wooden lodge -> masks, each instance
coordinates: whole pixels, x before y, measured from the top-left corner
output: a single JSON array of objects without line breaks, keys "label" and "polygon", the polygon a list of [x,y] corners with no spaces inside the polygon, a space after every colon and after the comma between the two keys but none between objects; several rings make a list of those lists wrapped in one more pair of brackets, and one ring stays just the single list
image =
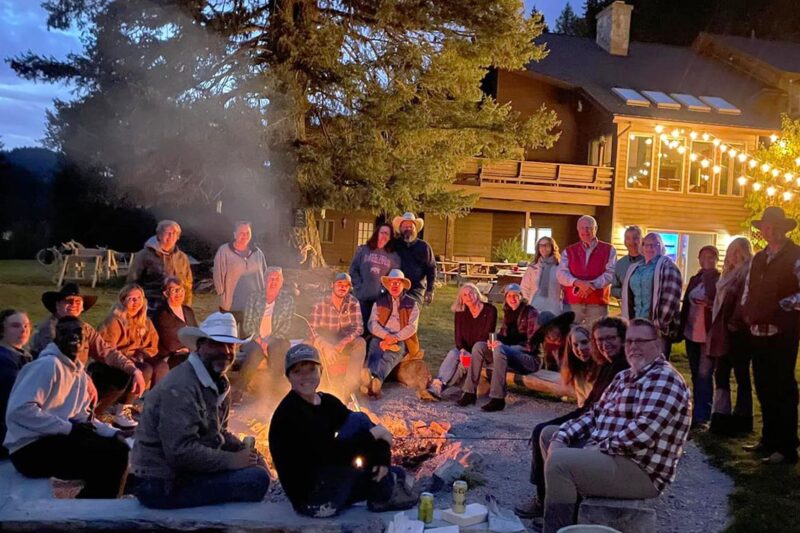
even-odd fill
[{"label": "wooden lodge", "polygon": [[[698,249],[711,243],[723,252],[733,236],[746,233],[743,179],[751,179],[755,171],[737,154],[750,153],[779,130],[781,113],[798,114],[800,105],[800,45],[701,33],[690,48],[628,41],[632,7],[618,0],[598,15],[598,40],[551,34],[541,36],[550,54],[542,61],[530,64],[525,71],[494,71],[486,78],[485,87],[500,103],[508,103],[525,118],[543,105],[558,112],[560,138],[550,150],[528,150],[525,161],[466,161],[452,187],[481,195],[471,214],[459,219],[427,216],[423,235],[439,257],[492,261],[492,250],[500,240],[522,235],[530,251],[539,235],[552,235],[562,248],[577,239],[576,218],[590,213],[599,221],[599,236],[613,243],[624,254],[623,231],[631,223],[662,234],[670,254],[685,272],[696,270]],[[348,264],[356,246],[366,241],[374,230],[375,216],[368,213],[342,213],[329,210],[320,225],[325,259],[334,266]]]}]

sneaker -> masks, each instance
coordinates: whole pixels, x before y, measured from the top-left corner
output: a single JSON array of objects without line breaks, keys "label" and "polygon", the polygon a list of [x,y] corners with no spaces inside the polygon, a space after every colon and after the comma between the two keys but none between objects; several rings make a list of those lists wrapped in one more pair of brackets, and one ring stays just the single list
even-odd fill
[{"label": "sneaker", "polygon": [[458,406],[463,407],[475,404],[477,399],[476,393],[467,393],[465,392],[456,403]]},{"label": "sneaker", "polygon": [[113,425],[122,429],[129,429],[137,427],[138,423],[132,416],[132,409],[130,405],[124,405],[115,409],[115,413],[113,417]]},{"label": "sneaker", "polygon": [[393,476],[393,484],[391,496],[387,501],[380,501],[368,500],[367,505],[370,512],[400,511],[412,508],[417,502],[419,497],[414,490],[411,477],[405,474],[405,472],[400,473],[392,471],[388,475]]},{"label": "sneaker", "polygon": [[766,465],[791,464],[795,464],[798,462],[798,458],[796,454],[793,456],[787,456],[779,452],[774,452],[768,456],[761,459],[761,462]]},{"label": "sneaker", "polygon": [[762,453],[767,455],[771,454],[773,450],[769,450],[763,443],[764,442],[759,441],[759,442],[752,444],[743,445],[742,448],[745,451],[757,453]]},{"label": "sneaker", "polygon": [[438,378],[434,378],[431,382],[427,388],[427,390],[431,395],[437,399],[441,399],[442,394],[444,387],[442,381]]},{"label": "sneaker", "polygon": [[505,405],[505,400],[496,398],[490,398],[489,402],[488,402],[480,408],[486,412],[491,412],[500,411],[504,409]]},{"label": "sneaker", "polygon": [[515,506],[514,511],[517,516],[524,519],[530,519],[542,517],[544,513],[543,505],[536,494],[531,499]]}]

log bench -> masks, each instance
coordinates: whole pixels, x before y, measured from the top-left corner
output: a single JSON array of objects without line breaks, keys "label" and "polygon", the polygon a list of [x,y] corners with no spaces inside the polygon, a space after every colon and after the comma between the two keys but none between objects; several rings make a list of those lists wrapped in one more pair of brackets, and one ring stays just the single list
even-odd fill
[{"label": "log bench", "polygon": [[653,500],[636,500],[593,498],[585,498],[580,502],[578,516],[578,524],[592,524],[608,526],[624,533],[655,533],[657,520],[655,510],[653,506]]},{"label": "log bench", "polygon": [[[528,374],[521,374],[511,371],[507,372],[506,377],[506,383],[509,385],[518,385],[537,392],[547,393],[560,398],[565,397],[576,399],[574,388],[563,385],[559,371],[540,370],[536,372]],[[492,369],[483,368],[482,373],[483,377],[488,379],[488,371]],[[486,392],[481,387],[480,392]]]}]

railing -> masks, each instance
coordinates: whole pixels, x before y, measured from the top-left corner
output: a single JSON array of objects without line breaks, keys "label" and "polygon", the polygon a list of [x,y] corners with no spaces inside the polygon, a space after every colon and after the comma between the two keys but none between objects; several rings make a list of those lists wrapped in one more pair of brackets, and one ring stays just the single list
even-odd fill
[{"label": "railing", "polygon": [[481,161],[476,158],[466,163],[457,175],[455,184],[480,187],[494,184],[509,185],[524,185],[545,187],[549,189],[556,188],[589,190],[594,191],[611,191],[614,170],[608,167],[527,161]]}]

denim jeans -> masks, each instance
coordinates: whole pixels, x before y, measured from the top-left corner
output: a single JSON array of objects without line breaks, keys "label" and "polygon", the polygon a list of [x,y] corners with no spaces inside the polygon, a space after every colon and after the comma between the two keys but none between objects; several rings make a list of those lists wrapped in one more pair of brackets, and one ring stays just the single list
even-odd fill
[{"label": "denim jeans", "polygon": [[703,353],[704,344],[695,342],[687,339],[685,342],[687,357],[689,361],[691,373],[693,394],[693,406],[692,423],[704,423],[709,421],[711,417],[711,410],[713,399],[713,382],[714,360]]},{"label": "denim jeans", "polygon": [[381,339],[374,337],[370,342],[367,358],[367,367],[372,375],[383,381],[401,361],[407,352],[405,342],[401,341],[397,343],[399,351],[382,350],[380,346]]},{"label": "denim jeans", "polygon": [[142,505],[152,508],[169,509],[193,507],[233,502],[261,502],[268,490],[270,478],[266,468],[259,466],[252,466],[243,469],[218,472],[188,474],[173,481],[156,478],[142,478],[133,491]]},{"label": "denim jeans", "polygon": [[509,369],[515,372],[523,374],[527,374],[535,372],[540,369],[541,363],[538,356],[527,353],[522,346],[509,346],[501,344],[493,352],[493,369],[490,388],[489,398],[504,399],[507,393],[506,374]]}]

